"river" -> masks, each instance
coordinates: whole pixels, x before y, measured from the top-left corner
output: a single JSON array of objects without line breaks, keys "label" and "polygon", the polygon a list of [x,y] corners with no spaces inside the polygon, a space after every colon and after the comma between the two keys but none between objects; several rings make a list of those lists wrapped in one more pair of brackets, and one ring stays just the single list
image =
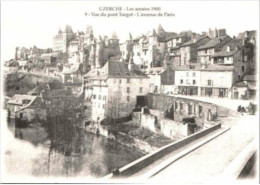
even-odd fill
[{"label": "river", "polygon": [[72,128],[66,129],[67,127],[56,129],[48,129],[36,123],[24,128],[19,128],[15,126],[14,119],[7,122],[9,134],[4,137],[9,137],[8,142],[5,153],[5,163],[7,172],[13,174],[20,174],[18,173],[40,177],[38,176],[59,177],[101,177],[109,173],[115,168],[119,168],[139,158],[143,155],[139,152],[114,141],[106,138],[102,136],[98,136],[87,132],[82,129],[76,128]]}]

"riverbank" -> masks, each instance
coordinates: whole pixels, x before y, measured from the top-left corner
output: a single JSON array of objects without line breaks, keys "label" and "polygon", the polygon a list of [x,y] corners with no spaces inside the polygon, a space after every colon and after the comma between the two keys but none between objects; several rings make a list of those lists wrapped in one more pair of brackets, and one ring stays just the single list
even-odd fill
[{"label": "riverbank", "polygon": [[120,127],[115,130],[116,129],[111,129],[110,126],[106,126],[98,124],[91,124],[85,127],[85,130],[90,133],[99,134],[115,141],[123,145],[134,149],[144,154],[144,155],[153,152],[157,150],[161,147],[166,145],[174,141],[160,134],[153,133],[153,132],[146,129],[135,126],[131,121],[120,125]]}]

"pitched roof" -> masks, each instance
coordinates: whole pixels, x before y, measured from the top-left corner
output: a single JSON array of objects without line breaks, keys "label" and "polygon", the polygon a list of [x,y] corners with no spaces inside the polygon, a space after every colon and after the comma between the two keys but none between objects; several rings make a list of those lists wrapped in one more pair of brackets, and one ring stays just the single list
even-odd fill
[{"label": "pitched roof", "polygon": [[231,71],[235,68],[232,66],[223,65],[217,64],[211,64],[207,65],[204,69],[203,66],[199,63],[194,63],[194,64],[179,66],[175,67],[174,70],[177,71]]},{"label": "pitched roof", "polygon": [[166,69],[165,67],[152,67],[154,68],[149,68],[143,71],[146,75],[160,74],[164,72]]},{"label": "pitched roof", "polygon": [[8,104],[23,105],[23,100],[28,100],[29,102],[28,101],[27,105],[32,103],[37,97],[37,96],[28,95],[24,94],[16,94],[6,103]]},{"label": "pitched roof", "polygon": [[49,90],[62,89],[63,88],[61,83],[55,82],[51,82],[47,83],[47,84],[49,88]]},{"label": "pitched roof", "polygon": [[44,89],[38,86],[34,88],[28,92],[27,91],[27,95],[32,95],[41,93]]},{"label": "pitched roof", "polygon": [[[232,40],[221,49],[221,51],[213,54],[212,57],[223,57],[232,56],[236,53],[242,48],[243,44],[243,43],[242,39],[234,39]],[[230,47],[230,51],[227,51],[227,47]]]},{"label": "pitched roof", "polygon": [[193,70],[194,71],[198,71],[202,68],[201,67],[200,63],[196,63],[188,65],[177,66],[173,69],[176,71],[188,71]]},{"label": "pitched roof", "polygon": [[182,44],[182,45],[179,46],[182,47],[183,47],[191,45],[196,43],[205,38],[207,38],[209,37],[205,35],[202,35],[195,37],[195,41],[193,40],[191,40]]},{"label": "pitched roof", "polygon": [[217,46],[222,42],[228,38],[230,36],[226,36],[222,37],[219,37],[211,39],[210,41],[203,45],[198,48],[198,50],[203,49],[211,48],[215,48]]},{"label": "pitched roof", "polygon": [[256,75],[247,75],[242,79],[245,81],[256,81]]},{"label": "pitched roof", "polygon": [[108,61],[106,64],[108,68],[108,76],[111,77],[141,77],[148,78],[142,71],[135,69],[134,69],[130,71],[128,68],[128,64],[123,62],[120,62]]},{"label": "pitched roof", "polygon": [[230,65],[231,66],[216,64],[211,64],[209,65],[205,68],[200,69],[200,71],[232,71],[234,70],[234,66]]},{"label": "pitched roof", "polygon": [[174,85],[175,77],[175,72],[172,68],[168,68],[162,72],[161,77],[161,84],[164,85]]},{"label": "pitched roof", "polygon": [[109,61],[100,69],[93,69],[90,71],[85,75],[83,76],[85,77],[93,79],[106,79],[109,77],[135,77],[148,78],[148,76],[141,71],[135,68],[135,66],[134,65],[134,69],[130,71],[128,68],[128,64],[124,62],[121,62]]},{"label": "pitched roof", "polygon": [[248,87],[247,83],[245,82],[239,82],[235,84],[234,83],[234,87]]}]

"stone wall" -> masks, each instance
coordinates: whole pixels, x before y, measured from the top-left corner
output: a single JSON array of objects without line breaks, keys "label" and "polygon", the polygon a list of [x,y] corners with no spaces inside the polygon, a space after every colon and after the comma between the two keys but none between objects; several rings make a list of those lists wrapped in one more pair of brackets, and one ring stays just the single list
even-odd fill
[{"label": "stone wall", "polygon": [[150,145],[150,144],[144,141],[140,140],[121,132],[111,132],[105,127],[99,124],[91,124],[87,126],[86,125],[85,130],[88,132],[95,134],[99,134],[108,138],[114,140],[119,143],[123,145],[137,150],[144,154],[150,153],[155,151],[159,149],[158,148]]},{"label": "stone wall", "polygon": [[146,104],[149,109],[155,109],[160,111],[164,113],[168,111],[171,115],[175,121],[182,121],[183,118],[188,117],[192,117],[196,118],[196,119],[200,125],[198,126],[203,126],[203,123],[208,123],[218,116],[218,107],[217,105],[201,101],[185,98],[175,97],[173,96],[161,95],[149,93],[146,97]]},{"label": "stone wall", "polygon": [[175,140],[178,140],[187,136],[188,136],[188,124],[184,124],[180,122],[174,121],[170,119],[165,118],[165,119],[160,120],[160,129],[163,134],[168,137]]}]

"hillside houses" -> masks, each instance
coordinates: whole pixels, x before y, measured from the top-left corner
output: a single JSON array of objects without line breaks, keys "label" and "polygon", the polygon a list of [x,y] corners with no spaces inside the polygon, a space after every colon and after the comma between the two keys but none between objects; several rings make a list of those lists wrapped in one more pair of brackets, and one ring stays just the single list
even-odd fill
[{"label": "hillside houses", "polygon": [[230,37],[227,33],[225,29],[209,29],[208,32],[196,33],[190,30],[189,31],[173,32],[166,31],[160,24],[156,29],[151,30],[138,36],[134,36],[129,32],[126,41],[120,41],[115,31],[109,36],[101,36],[95,37],[92,27],[88,25],[85,32],[81,31],[73,32],[71,26],[66,26],[64,30],[59,30],[57,35],[53,39],[53,49],[44,51],[34,47],[30,49],[22,48],[16,48],[16,58],[20,60],[19,67],[25,69],[30,56],[36,55],[43,62],[45,71],[49,75],[60,76],[65,89],[70,89],[74,95],[85,94],[85,101],[91,102],[92,110],[92,119],[96,121],[103,119],[110,114],[110,117],[118,117],[118,114],[112,113],[107,110],[116,108],[111,106],[110,102],[118,102],[121,107],[120,116],[127,116],[135,107],[136,102],[143,101],[144,95],[148,93],[173,95],[179,94],[189,96],[203,96],[219,98],[245,99],[254,98],[256,93],[256,80],[252,80],[252,76],[256,76],[255,70],[256,66],[256,31],[247,31],[239,33],[237,37]]}]

